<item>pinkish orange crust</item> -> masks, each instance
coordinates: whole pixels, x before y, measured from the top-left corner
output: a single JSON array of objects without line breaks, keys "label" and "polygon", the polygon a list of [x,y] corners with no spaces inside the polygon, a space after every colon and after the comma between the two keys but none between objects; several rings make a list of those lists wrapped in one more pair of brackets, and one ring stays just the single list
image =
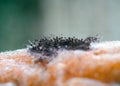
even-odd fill
[{"label": "pinkish orange crust", "polygon": [[[0,54],[0,82],[8,82],[10,81],[15,83],[20,86],[70,86],[69,83],[74,84],[77,86],[88,86],[86,79],[83,78],[87,78],[94,81],[89,82],[89,86],[93,86],[92,85],[91,83],[95,82],[97,86],[97,84],[102,84],[99,86],[109,86],[109,84],[114,83],[119,83],[120,81],[120,57],[119,53],[120,53],[119,49],[112,51],[111,50],[97,49],[98,50],[84,51],[86,52],[82,51],[84,53],[79,52],[76,54],[75,55],[74,51],[67,51],[67,54],[65,50],[65,52],[57,57],[49,63],[48,64],[44,63],[36,63],[32,62],[32,57],[28,52],[26,53],[10,54],[4,53]],[[81,82],[80,80],[84,80],[86,82]],[[70,83],[69,81],[70,79]]]}]

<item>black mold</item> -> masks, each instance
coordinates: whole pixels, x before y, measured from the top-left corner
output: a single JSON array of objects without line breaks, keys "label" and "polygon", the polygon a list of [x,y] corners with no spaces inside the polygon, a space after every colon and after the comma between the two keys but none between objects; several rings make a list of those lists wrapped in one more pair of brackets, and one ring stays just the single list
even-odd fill
[{"label": "black mold", "polygon": [[[55,54],[57,54],[55,53],[59,50],[65,49],[66,50],[88,50],[90,49],[90,45],[92,42],[96,42],[99,41],[97,37],[88,37],[85,39],[80,39],[73,37],[67,37],[69,38],[64,37],[60,37],[56,36],[57,37],[44,37],[38,40],[34,40],[33,42],[29,41],[29,43],[28,47],[31,52],[39,53],[43,55],[41,56],[49,56],[49,57]],[[41,57],[39,59],[41,62],[41,59],[45,59]]]}]

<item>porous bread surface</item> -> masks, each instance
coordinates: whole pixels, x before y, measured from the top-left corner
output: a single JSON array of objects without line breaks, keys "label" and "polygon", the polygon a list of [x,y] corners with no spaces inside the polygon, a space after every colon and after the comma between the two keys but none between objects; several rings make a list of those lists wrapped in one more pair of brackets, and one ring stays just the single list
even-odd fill
[{"label": "porous bread surface", "polygon": [[76,50],[72,51],[63,50],[58,52],[58,56],[56,57],[48,63],[44,63],[40,62],[36,63],[33,62],[33,58],[37,58],[33,55],[29,53],[27,49],[22,49],[14,51],[1,52],[0,55],[0,83],[11,82],[15,83],[18,86],[97,86],[117,86],[116,82],[117,83],[120,83],[120,41],[114,41],[110,42],[106,42],[98,43],[91,44],[91,47],[89,51]]}]

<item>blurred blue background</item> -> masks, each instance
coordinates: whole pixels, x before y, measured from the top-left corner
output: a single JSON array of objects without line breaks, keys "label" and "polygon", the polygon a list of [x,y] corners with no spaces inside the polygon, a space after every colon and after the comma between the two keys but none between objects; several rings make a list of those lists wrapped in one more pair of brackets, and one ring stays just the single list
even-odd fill
[{"label": "blurred blue background", "polygon": [[120,40],[119,36],[120,30],[120,0],[0,0],[0,51],[11,50],[22,48],[26,47],[26,45],[30,39],[31,40],[36,39],[44,35],[47,36],[51,34],[58,35],[63,34],[63,36],[75,36],[79,38],[83,38],[89,36],[93,36],[97,34],[98,34],[103,37],[103,40]]}]

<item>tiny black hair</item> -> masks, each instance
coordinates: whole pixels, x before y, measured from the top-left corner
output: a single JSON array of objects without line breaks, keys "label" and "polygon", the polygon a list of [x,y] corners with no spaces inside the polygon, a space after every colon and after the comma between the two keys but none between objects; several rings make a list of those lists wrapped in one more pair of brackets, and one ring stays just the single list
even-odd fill
[{"label": "tiny black hair", "polygon": [[[100,41],[98,39],[98,37],[88,37],[84,39],[80,38],[82,39],[79,39],[75,37],[61,37],[56,36],[52,37],[45,37],[38,39],[40,40],[29,41],[28,48],[31,52],[33,52],[42,54],[42,56],[49,56],[49,57],[55,54],[57,54],[55,53],[59,50],[64,50],[62,49],[69,50],[88,50],[90,49],[90,45],[92,42],[96,42]],[[40,57],[39,60],[43,59],[45,58]]]}]

